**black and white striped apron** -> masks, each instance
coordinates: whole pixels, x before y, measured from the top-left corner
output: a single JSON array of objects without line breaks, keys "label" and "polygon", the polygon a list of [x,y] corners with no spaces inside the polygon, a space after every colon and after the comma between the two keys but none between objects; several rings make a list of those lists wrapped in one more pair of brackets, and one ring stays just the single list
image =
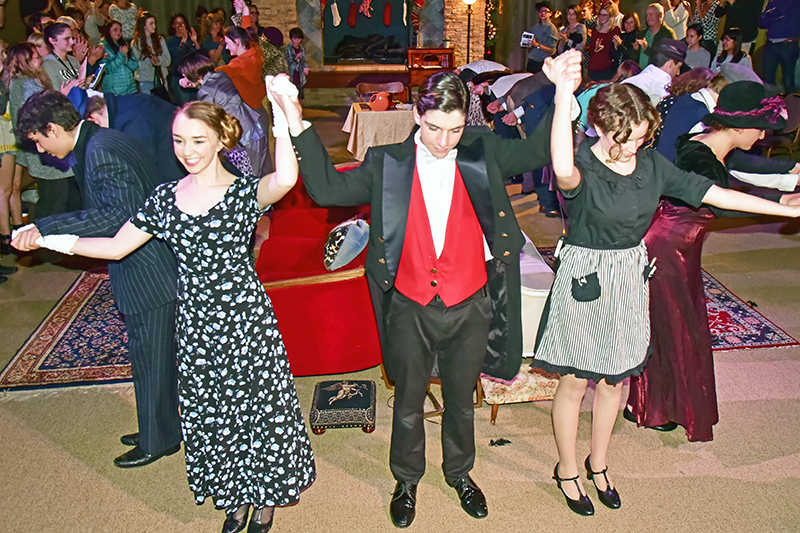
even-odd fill
[{"label": "black and white striped apron", "polygon": [[[623,249],[594,249],[565,244],[559,256],[560,262],[540,326],[533,365],[550,372],[569,374],[597,381],[605,378],[610,383],[615,383],[631,375],[639,374],[646,361],[650,337],[649,304],[649,288],[642,275],[647,264],[647,249],[642,241],[637,247]],[[594,272],[597,273],[601,289],[599,298],[591,301],[577,301],[572,294],[573,278],[580,279]]]}]

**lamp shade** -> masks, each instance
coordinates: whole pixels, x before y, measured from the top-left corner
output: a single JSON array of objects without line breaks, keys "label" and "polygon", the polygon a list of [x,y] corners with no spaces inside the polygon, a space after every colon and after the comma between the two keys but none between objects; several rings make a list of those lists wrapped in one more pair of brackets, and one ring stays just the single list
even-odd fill
[{"label": "lamp shade", "polygon": [[464,4],[470,6],[476,3],[478,1],[476,0],[462,0]]}]

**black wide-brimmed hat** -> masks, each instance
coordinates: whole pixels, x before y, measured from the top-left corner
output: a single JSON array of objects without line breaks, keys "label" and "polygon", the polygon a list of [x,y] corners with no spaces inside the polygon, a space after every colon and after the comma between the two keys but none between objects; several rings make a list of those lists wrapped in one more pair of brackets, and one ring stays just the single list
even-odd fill
[{"label": "black wide-brimmed hat", "polygon": [[788,117],[788,113],[783,99],[777,96],[767,97],[768,93],[762,84],[752,81],[738,81],[728,85],[720,91],[718,101],[714,111],[702,118],[703,122],[708,125],[715,123],[731,128],[780,130],[784,128]]},{"label": "black wide-brimmed hat", "polygon": [[686,43],[673,39],[666,38],[661,40],[657,46],[653,49],[653,53],[660,53],[678,62],[685,63],[688,47]]}]

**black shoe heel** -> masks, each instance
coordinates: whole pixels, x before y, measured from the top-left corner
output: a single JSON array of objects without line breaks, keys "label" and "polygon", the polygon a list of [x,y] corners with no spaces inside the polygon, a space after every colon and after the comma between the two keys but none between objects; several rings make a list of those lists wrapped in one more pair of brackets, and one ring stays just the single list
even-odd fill
[{"label": "black shoe heel", "polygon": [[247,523],[247,519],[249,514],[249,505],[248,508],[244,515],[239,519],[234,518],[239,509],[240,508],[236,508],[231,512],[226,514],[226,519],[223,524],[222,533],[238,533],[244,530]]},{"label": "black shoe heel", "polygon": [[[613,509],[618,509],[621,504],[619,494],[616,488],[612,488],[608,479],[607,474],[608,466],[601,471],[595,472],[591,470],[590,456],[586,456],[585,465],[588,479],[592,481],[597,492],[599,500],[607,507]],[[607,487],[605,491],[601,491],[597,486],[594,477],[601,474],[604,476]]]},{"label": "black shoe heel", "polygon": [[592,516],[594,513],[594,507],[587,495],[583,494],[576,500],[571,499],[562,488],[562,482],[569,481],[573,481],[578,489],[580,495],[579,475],[571,478],[560,478],[558,475],[558,463],[554,469],[553,478],[557,483],[558,488],[560,489],[566,500],[568,507],[574,512],[583,516]]},{"label": "black shoe heel", "polygon": [[[254,510],[250,521],[248,525],[247,533],[267,533],[270,531],[273,524],[274,516],[274,508],[273,513],[270,517],[269,522],[256,522],[256,510]],[[262,510],[258,514],[258,519],[261,520],[261,515]]]}]

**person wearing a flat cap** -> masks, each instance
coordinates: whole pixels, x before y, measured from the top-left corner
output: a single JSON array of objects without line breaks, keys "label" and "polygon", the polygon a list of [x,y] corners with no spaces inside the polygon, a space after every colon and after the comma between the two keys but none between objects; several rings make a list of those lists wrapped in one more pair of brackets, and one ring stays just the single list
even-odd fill
[{"label": "person wearing a flat cap", "polygon": [[623,81],[636,86],[644,91],[654,106],[668,94],[666,88],[680,72],[686,57],[687,46],[684,42],[673,39],[664,39],[652,50],[651,59],[652,63],[645,68],[642,72]]},{"label": "person wearing a flat cap", "polygon": [[[644,239],[650,257],[658,257],[658,273],[650,280],[651,355],[642,375],[632,377],[625,416],[641,426],[664,431],[683,426],[689,441],[709,441],[713,439],[713,426],[718,421],[712,341],[705,304],[700,260],[706,227],[717,216],[743,216],[740,212],[725,211],[705,204],[699,209],[669,198],[662,202]],[[764,129],[776,130],[785,127],[788,114],[782,99],[769,96],[763,85],[750,81],[739,81],[722,88],[715,110],[703,118],[707,131],[683,136],[677,141],[675,163],[678,168],[700,174],[722,188],[730,188],[730,176],[723,161],[733,149],[747,150],[764,135]],[[758,196],[792,206],[798,196],[776,193]]]},{"label": "person wearing a flat cap", "polygon": [[559,39],[559,33],[557,29],[550,20],[553,10],[552,5],[547,1],[541,1],[535,4],[535,8],[538,14],[539,22],[527,31],[533,35],[528,54],[526,70],[531,73],[536,73],[541,71],[545,58],[554,56],[556,52]]}]

